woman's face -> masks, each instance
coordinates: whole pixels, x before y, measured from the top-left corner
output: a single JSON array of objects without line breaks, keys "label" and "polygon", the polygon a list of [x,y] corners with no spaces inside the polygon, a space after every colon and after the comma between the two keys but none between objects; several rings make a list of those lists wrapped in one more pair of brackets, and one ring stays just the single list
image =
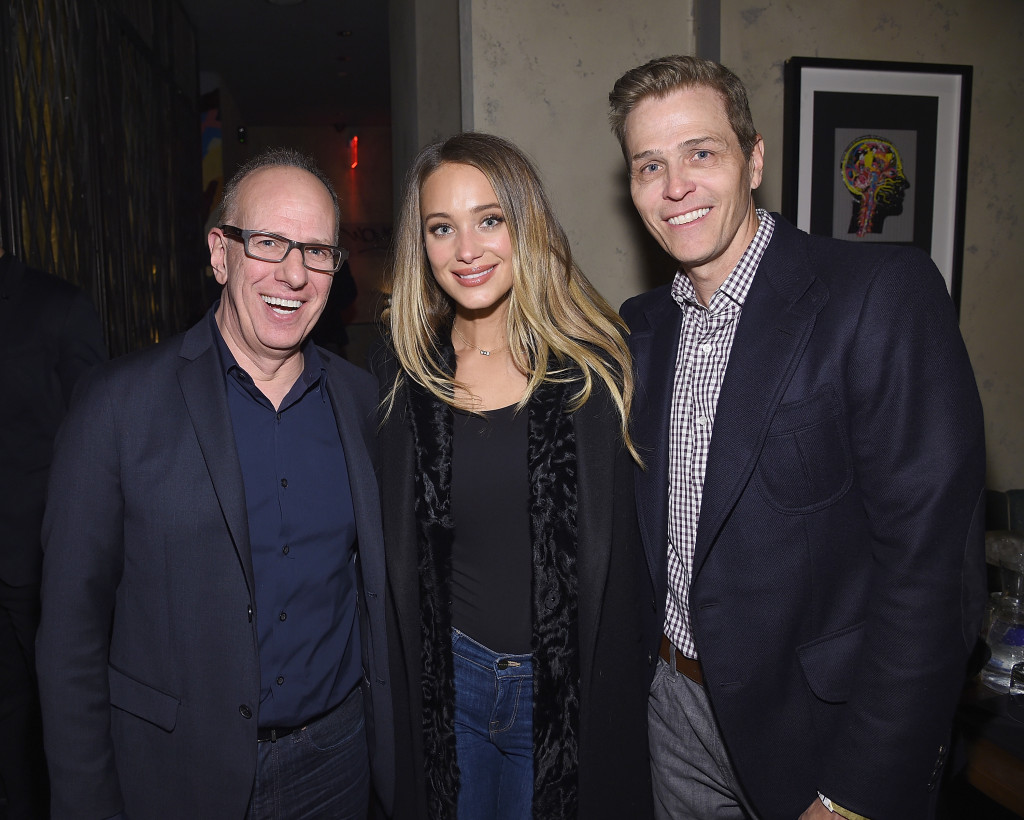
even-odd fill
[{"label": "woman's face", "polygon": [[420,189],[420,209],[425,247],[434,277],[440,286],[455,302],[459,312],[488,312],[501,303],[512,288],[512,246],[505,219],[492,187],[483,173],[471,165],[445,163],[427,177]]}]

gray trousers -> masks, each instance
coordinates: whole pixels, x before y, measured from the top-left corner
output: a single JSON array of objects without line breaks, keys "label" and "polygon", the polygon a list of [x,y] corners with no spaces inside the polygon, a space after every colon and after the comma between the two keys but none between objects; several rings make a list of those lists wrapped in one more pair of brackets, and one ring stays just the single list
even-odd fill
[{"label": "gray trousers", "polygon": [[756,815],[742,792],[717,727],[708,697],[703,687],[681,674],[663,661],[659,661],[649,696],[648,717],[655,813],[658,820],[756,820]]}]

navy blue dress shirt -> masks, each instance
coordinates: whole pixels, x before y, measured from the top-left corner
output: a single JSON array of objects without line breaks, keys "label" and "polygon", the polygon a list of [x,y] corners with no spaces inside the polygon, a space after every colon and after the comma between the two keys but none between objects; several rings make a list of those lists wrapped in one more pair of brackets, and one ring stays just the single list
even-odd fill
[{"label": "navy blue dress shirt", "polygon": [[357,587],[354,562],[356,526],[346,462],[335,415],[326,389],[327,373],[313,343],[303,346],[304,369],[277,411],[231,355],[212,317],[227,384],[228,403],[244,485],[256,594],[256,618],[261,676],[260,727],[298,727],[334,707],[359,684],[362,676],[357,609]]}]

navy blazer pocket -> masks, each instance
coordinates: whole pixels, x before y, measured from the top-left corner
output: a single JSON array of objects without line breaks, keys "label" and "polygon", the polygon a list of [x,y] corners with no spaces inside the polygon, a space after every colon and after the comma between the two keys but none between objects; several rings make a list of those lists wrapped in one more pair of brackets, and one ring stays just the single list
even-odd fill
[{"label": "navy blazer pocket", "polygon": [[834,632],[797,647],[797,655],[805,678],[815,696],[828,703],[842,703],[847,701],[864,637],[864,623],[859,624]]},{"label": "navy blazer pocket", "polygon": [[756,486],[767,503],[779,512],[790,514],[801,514],[818,511],[832,505],[847,492],[852,484],[853,472],[849,446],[837,400],[831,387],[826,387],[805,400],[779,405],[772,422],[755,473]]},{"label": "navy blazer pocket", "polygon": [[127,712],[169,732],[175,728],[179,703],[178,699],[126,675],[113,667],[108,667],[111,706]]}]

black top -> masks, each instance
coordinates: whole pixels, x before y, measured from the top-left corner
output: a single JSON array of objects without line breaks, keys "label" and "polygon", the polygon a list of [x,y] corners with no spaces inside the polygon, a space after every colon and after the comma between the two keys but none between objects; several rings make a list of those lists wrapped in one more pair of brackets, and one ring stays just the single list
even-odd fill
[{"label": "black top", "polygon": [[532,567],[527,456],[527,411],[516,414],[514,405],[479,415],[455,411],[451,500],[453,519],[455,523],[452,556],[452,626],[498,653],[523,654],[531,652],[532,636],[531,601]]}]

